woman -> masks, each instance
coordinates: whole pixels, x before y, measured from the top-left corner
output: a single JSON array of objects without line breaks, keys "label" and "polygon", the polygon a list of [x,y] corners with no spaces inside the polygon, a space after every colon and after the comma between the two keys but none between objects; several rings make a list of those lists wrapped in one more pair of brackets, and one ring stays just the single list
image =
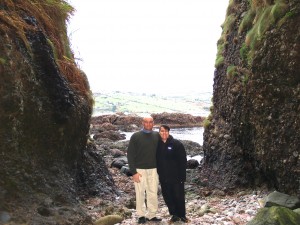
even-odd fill
[{"label": "woman", "polygon": [[173,223],[179,221],[187,223],[190,221],[186,217],[185,200],[184,183],[186,180],[186,169],[187,165],[186,152],[184,147],[182,143],[178,140],[173,138],[169,133],[170,127],[166,125],[161,125],[159,129],[160,139],[157,148],[156,158],[157,162],[157,170],[164,200],[168,208],[171,218],[168,223]]}]

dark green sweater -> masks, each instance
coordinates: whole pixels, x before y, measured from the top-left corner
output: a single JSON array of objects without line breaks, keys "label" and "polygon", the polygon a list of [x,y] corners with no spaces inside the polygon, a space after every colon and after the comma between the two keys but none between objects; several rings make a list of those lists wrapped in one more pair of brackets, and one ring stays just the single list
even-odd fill
[{"label": "dark green sweater", "polygon": [[136,169],[149,169],[156,168],[156,150],[159,138],[159,133],[155,131],[149,132],[151,133],[146,133],[142,131],[140,131],[135,133],[131,136],[128,148],[127,154],[129,167],[132,174],[136,174],[137,173]]}]

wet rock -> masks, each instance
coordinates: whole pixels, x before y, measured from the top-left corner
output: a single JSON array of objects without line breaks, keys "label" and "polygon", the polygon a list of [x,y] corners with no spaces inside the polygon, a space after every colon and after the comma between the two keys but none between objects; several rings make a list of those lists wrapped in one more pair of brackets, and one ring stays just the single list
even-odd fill
[{"label": "wet rock", "polygon": [[125,156],[125,153],[122,151],[118,149],[110,149],[110,154],[115,158],[117,158],[121,156]]},{"label": "wet rock", "polygon": [[194,156],[199,155],[203,155],[203,149],[201,145],[199,143],[188,140],[180,140],[184,146],[186,151],[187,155]]},{"label": "wet rock", "polygon": [[114,167],[120,169],[124,166],[126,166],[128,164],[128,160],[126,156],[122,157],[116,158],[112,161],[111,166],[112,167]]},{"label": "wet rock", "polygon": [[84,156],[82,161],[78,167],[77,180],[79,188],[78,192],[84,196],[88,195],[95,196],[95,195],[99,196],[108,195],[108,192],[112,197],[116,193],[115,186],[114,182],[102,157],[97,150],[95,143],[90,143],[86,148],[84,152]]},{"label": "wet rock", "polygon": [[91,132],[92,133],[96,132],[97,134],[97,132],[101,133],[101,132],[110,130],[114,131],[118,130],[117,126],[114,125],[110,123],[106,122],[101,124],[92,125]]},{"label": "wet rock", "polygon": [[93,138],[96,140],[101,138],[105,138],[115,141],[122,140],[126,139],[126,135],[124,134],[122,134],[117,131],[107,130],[109,131],[104,131],[100,133],[94,134]]},{"label": "wet rock", "polygon": [[198,116],[194,116],[190,114],[178,113],[169,113],[165,112],[163,113],[151,114],[155,122],[155,124],[167,124],[171,126],[172,127],[187,127],[202,126],[202,123],[204,119],[204,117]]},{"label": "wet rock", "polygon": [[[105,115],[97,116],[92,118],[93,130],[97,127],[101,127],[101,124],[105,124],[110,123],[115,126],[120,130],[127,132],[132,132],[137,131],[142,128],[142,117],[134,114],[125,115],[124,113],[117,113],[119,114]],[[204,119],[204,117],[198,116],[194,116],[190,114],[178,113],[169,113],[163,112],[165,113],[161,113],[151,114],[154,119],[155,125],[159,126],[161,124],[167,124],[173,127],[190,127],[201,126]]]},{"label": "wet rock", "polygon": [[121,167],[120,172],[128,176],[132,176],[133,175],[130,171],[129,167],[127,166],[122,166],[122,169]]},{"label": "wet rock", "polygon": [[[299,78],[294,76],[299,69],[299,40],[293,37],[300,34],[300,30],[294,28],[300,21],[296,17],[284,22],[280,28],[271,23],[264,23],[263,38],[254,40],[248,34],[259,30],[263,16],[256,14],[243,32],[239,30],[247,17],[241,18],[240,15],[250,15],[253,7],[245,0],[241,0],[231,5],[226,19],[235,18],[233,23],[224,28],[218,47],[224,49],[220,55],[225,63],[216,68],[214,75],[213,99],[209,126],[205,128],[203,147],[205,154],[204,163],[207,168],[206,173],[217,169],[218,173],[209,181],[212,186],[220,185],[228,187],[242,188],[265,184],[279,191],[300,196],[299,181],[299,159],[295,153],[299,151],[299,134],[300,126],[299,107],[300,103],[299,94]],[[278,4],[274,2],[269,4],[277,7],[285,13],[278,15],[277,20],[284,20],[286,11],[291,4],[299,13],[299,1],[292,0],[287,4]],[[271,1],[265,1],[256,9],[262,9]],[[228,70],[234,68],[235,76],[228,76]]]},{"label": "wet rock", "polygon": [[42,206],[38,208],[37,211],[41,216],[48,217],[52,215],[51,211],[47,208]]},{"label": "wet rock", "polygon": [[195,159],[191,159],[187,161],[187,168],[190,169],[194,169],[198,167],[199,166],[199,162]]}]

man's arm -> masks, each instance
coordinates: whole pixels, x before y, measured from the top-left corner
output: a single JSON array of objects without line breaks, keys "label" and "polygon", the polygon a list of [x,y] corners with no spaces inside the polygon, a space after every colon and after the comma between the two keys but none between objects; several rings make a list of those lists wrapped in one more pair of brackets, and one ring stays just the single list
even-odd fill
[{"label": "man's arm", "polygon": [[130,139],[128,148],[127,152],[127,156],[129,168],[131,173],[134,175],[137,173],[136,168],[135,160],[136,156],[136,152],[135,141],[134,142],[135,135],[133,134]]}]

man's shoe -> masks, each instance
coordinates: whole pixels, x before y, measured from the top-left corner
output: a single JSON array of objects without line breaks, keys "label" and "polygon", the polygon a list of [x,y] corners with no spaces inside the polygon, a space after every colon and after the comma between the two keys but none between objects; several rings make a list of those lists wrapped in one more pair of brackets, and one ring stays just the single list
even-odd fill
[{"label": "man's shoe", "polygon": [[181,221],[185,223],[189,223],[191,221],[189,219],[185,217],[181,217],[180,220]]},{"label": "man's shoe", "polygon": [[145,224],[147,220],[145,217],[139,217],[138,220],[138,224]]},{"label": "man's shoe", "polygon": [[155,222],[159,222],[163,220],[161,219],[156,217],[152,217],[154,218],[149,219],[149,221]]},{"label": "man's shoe", "polygon": [[167,222],[170,224],[177,222],[181,220],[182,219],[177,216],[173,215],[169,221]]}]

